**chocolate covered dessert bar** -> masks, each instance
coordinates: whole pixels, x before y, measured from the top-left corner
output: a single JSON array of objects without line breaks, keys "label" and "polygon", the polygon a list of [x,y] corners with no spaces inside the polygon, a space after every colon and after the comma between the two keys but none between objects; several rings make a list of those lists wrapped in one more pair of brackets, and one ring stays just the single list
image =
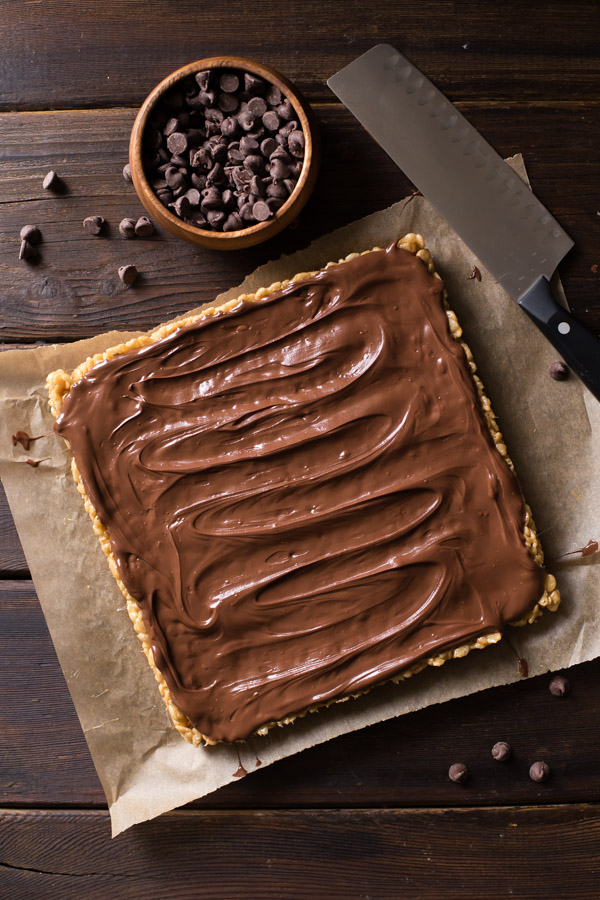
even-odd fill
[{"label": "chocolate covered dessert bar", "polygon": [[443,284],[419,235],[409,235],[386,249],[371,250],[176,321],[85,361],[73,372],[52,372],[47,381],[56,431],[67,441],[72,457],[72,471],[176,728],[192,743],[242,740],[323,706],[497,642],[507,625],[533,622],[543,608],[556,609],[560,599],[554,578],[544,572],[541,548],[499,429],[454,314],[446,306]]}]

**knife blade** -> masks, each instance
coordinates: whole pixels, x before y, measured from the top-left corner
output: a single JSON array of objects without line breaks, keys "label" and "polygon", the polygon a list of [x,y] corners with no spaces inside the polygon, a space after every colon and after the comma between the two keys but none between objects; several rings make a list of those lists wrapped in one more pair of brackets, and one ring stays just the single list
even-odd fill
[{"label": "knife blade", "polygon": [[510,295],[522,307],[596,397],[600,400],[600,341],[553,299],[548,282],[560,261],[573,246],[572,239],[511,168],[445,96],[413,65],[391,45],[381,44],[371,49],[326,81],[329,87],[453,228]]}]

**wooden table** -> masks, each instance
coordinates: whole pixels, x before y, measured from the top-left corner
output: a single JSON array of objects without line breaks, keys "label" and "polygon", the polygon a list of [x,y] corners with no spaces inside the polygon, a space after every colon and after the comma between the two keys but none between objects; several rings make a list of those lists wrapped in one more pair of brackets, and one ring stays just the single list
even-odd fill
[{"label": "wooden table", "polygon": [[[73,341],[112,328],[146,328],[209,299],[269,258],[300,247],[316,236],[401,198],[411,189],[407,180],[327,90],[326,78],[379,40],[394,43],[427,72],[503,155],[523,151],[535,191],[575,239],[576,246],[560,269],[567,295],[579,319],[600,331],[600,196],[600,20],[595,0],[566,3],[530,1],[506,3],[402,2],[248,2],[68,2],[1,2],[0,123],[0,339],[4,348],[37,342]],[[571,670],[572,693],[560,700],[551,696],[544,676],[432,708],[349,735],[285,761],[110,841],[107,808],[44,621],[4,496],[0,500],[0,896],[14,898],[124,897],[297,898],[500,897],[551,898],[600,896],[599,661]],[[193,59],[224,53],[250,55],[279,69],[296,82],[314,106],[323,136],[323,169],[313,197],[296,225],[266,246],[229,255],[193,249],[162,233],[126,243],[116,232],[121,218],[143,212],[132,189],[121,178],[134,112],[152,86],[171,70]],[[43,230],[42,260],[34,267],[18,260],[18,229],[29,222]],[[102,214],[111,226],[107,237],[92,240],[80,226],[84,216]],[[69,191],[56,198],[41,189],[42,178],[51,167],[63,177]],[[539,786],[528,778],[529,763],[541,757],[552,765],[552,780]],[[134,289],[123,292],[116,268],[134,262],[143,276]],[[465,760],[474,774],[464,787],[448,781],[448,765]],[[516,748],[511,764],[496,764],[489,750],[501,738]]]}]

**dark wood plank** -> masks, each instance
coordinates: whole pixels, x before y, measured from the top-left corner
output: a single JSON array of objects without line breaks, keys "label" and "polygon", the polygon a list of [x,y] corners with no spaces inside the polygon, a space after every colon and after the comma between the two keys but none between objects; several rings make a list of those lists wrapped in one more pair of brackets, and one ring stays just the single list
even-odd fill
[{"label": "dark wood plank", "polygon": [[[194,804],[206,808],[260,807],[437,806],[520,803],[600,802],[600,773],[596,762],[600,731],[596,700],[600,691],[600,660],[571,669],[572,693],[560,701],[549,694],[547,675],[467,697],[347,735],[256,772]],[[104,799],[31,583],[0,581],[0,805],[104,805]],[[527,776],[530,763],[543,757],[554,769],[551,781],[536,786]],[[473,773],[470,783],[457,787],[446,778],[449,765],[455,761],[465,761]],[[491,746],[498,740],[507,740],[515,749],[511,763],[501,765],[491,758]]]},{"label": "dark wood plank", "polygon": [[270,0],[253,0],[250,26],[248,4],[242,0],[229,0],[206,7],[191,0],[141,0],[135,3],[107,0],[102,5],[65,0],[48,3],[20,3],[1,0],[0,19],[3,24],[2,105],[5,109],[84,107],[128,104],[137,106],[156,82],[178,67],[201,57],[226,54],[246,55],[282,70],[313,98],[327,98],[326,79],[372,45],[385,40],[401,49],[454,99],[478,98],[569,99],[598,96],[600,22],[596,0],[573,0],[567,6],[542,0],[514,0],[510,3],[458,4],[452,0],[430,0],[423,4],[392,0],[367,5],[361,0],[281,3],[275,6]]},{"label": "dark wood plank", "polygon": [[3,486],[0,481],[0,578],[11,577],[25,577],[28,572],[28,567],[10,510]]},{"label": "dark wood plank", "polygon": [[596,804],[567,807],[418,810],[176,812],[139,825],[112,840],[106,812],[18,811],[0,813],[0,892],[13,900],[27,900],[42,896],[47,900],[125,898],[230,898],[264,900],[305,898],[392,900],[403,898],[474,900],[515,897],[531,900],[596,899],[598,895],[597,857],[600,850],[600,809]]},{"label": "dark wood plank", "polygon": [[[258,264],[306,245],[317,236],[388,205],[406,195],[410,186],[403,174],[339,104],[317,106],[324,141],[323,168],[318,184],[295,229],[290,229],[263,246],[231,254],[194,248],[161,232],[148,239],[124,240],[116,229],[122,217],[143,212],[133,189],[121,177],[133,112],[128,110],[0,114],[0,265],[3,269],[0,340],[7,342],[60,341],[87,337],[109,328],[146,328],[208,300],[239,281]],[[573,236],[577,245],[561,268],[570,302],[582,320],[600,330],[599,273],[591,270],[600,260],[598,245],[600,225],[596,187],[600,177],[600,105],[596,104],[543,105],[465,104],[460,107],[503,155],[523,150],[537,194]],[[36,266],[18,260],[18,232],[26,222],[40,225],[43,233],[42,261]],[[64,177],[70,191],[65,196],[51,197],[41,186],[42,174],[52,166]],[[92,237],[82,229],[82,219],[89,214],[103,214],[111,229],[106,237]],[[123,262],[134,262],[142,275],[133,287],[125,290],[116,273]]]}]

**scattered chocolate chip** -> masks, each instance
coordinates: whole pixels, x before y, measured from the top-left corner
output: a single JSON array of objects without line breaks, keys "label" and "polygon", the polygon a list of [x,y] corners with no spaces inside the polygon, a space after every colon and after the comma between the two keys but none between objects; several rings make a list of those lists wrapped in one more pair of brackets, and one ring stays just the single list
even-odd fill
[{"label": "scattered chocolate chip", "polygon": [[26,225],[20,229],[20,237],[22,241],[27,241],[31,246],[35,246],[39,244],[41,240],[41,232],[36,226]]},{"label": "scattered chocolate chip", "polygon": [[471,273],[468,277],[468,280],[476,279],[480,283],[482,278],[481,273],[479,269],[476,265],[473,265]]},{"label": "scattered chocolate chip", "polygon": [[43,187],[45,190],[58,191],[62,186],[61,180],[54,170],[50,170],[46,175],[43,181]]},{"label": "scattered chocolate chip", "polygon": [[591,266],[591,270],[594,274],[598,272],[598,264],[594,264]]},{"label": "scattered chocolate chip", "polygon": [[138,276],[138,272],[137,268],[133,265],[127,265],[121,266],[118,270],[118,275],[120,279],[124,285],[128,286],[132,285]]},{"label": "scattered chocolate chip", "polygon": [[569,369],[565,363],[559,359],[551,363],[548,370],[551,378],[558,381],[562,381],[567,379],[569,375]]},{"label": "scattered chocolate chip", "polygon": [[135,220],[128,218],[124,218],[119,225],[119,231],[122,236],[126,238],[133,238],[135,235]]},{"label": "scattered chocolate chip", "polygon": [[469,777],[469,771],[466,765],[462,763],[456,763],[451,765],[448,771],[448,776],[450,780],[456,783],[465,783]]},{"label": "scattered chocolate chip", "polygon": [[500,761],[507,761],[510,757],[512,753],[510,745],[507,742],[501,741],[494,744],[492,748],[492,755],[495,760]]},{"label": "scattered chocolate chip", "polygon": [[552,695],[556,697],[562,697],[568,694],[570,690],[570,683],[568,679],[561,675],[555,675],[551,680],[549,686],[549,690]]},{"label": "scattered chocolate chip", "polygon": [[153,224],[147,216],[141,216],[135,224],[135,234],[140,237],[147,237],[153,234],[155,229]]},{"label": "scattered chocolate chip", "polygon": [[99,235],[101,232],[105,223],[103,216],[88,216],[83,221],[83,226],[86,231],[93,235]]},{"label": "scattered chocolate chip", "polygon": [[28,260],[36,258],[38,254],[37,249],[30,242],[26,240],[22,240],[20,245],[19,256],[19,260]]},{"label": "scattered chocolate chip", "polygon": [[540,761],[536,761],[531,766],[529,770],[529,775],[532,780],[538,783],[545,782],[550,777],[551,771],[547,763]]},{"label": "scattered chocolate chip", "polygon": [[129,163],[127,163],[123,168],[122,172],[124,180],[129,183],[133,182],[132,181],[131,169]]}]

